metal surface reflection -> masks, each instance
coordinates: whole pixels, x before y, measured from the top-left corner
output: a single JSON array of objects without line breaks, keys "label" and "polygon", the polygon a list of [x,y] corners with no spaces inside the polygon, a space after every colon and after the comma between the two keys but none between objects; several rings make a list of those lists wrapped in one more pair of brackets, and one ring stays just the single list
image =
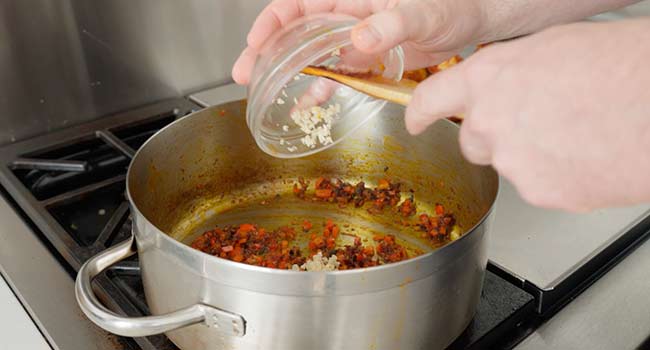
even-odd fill
[{"label": "metal surface reflection", "polygon": [[0,89],[3,93],[0,97],[0,144],[5,144],[111,113],[171,97],[180,96],[229,81],[231,66],[245,43],[245,35],[256,16],[268,0],[210,0],[168,1],[146,0],[136,2],[126,1],[30,0],[26,1],[4,1],[0,7]]}]

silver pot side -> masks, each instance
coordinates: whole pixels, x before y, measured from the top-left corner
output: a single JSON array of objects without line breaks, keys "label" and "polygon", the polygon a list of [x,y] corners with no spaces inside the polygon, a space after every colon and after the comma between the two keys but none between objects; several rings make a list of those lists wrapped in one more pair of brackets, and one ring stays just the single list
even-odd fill
[{"label": "silver pot side", "polygon": [[[487,241],[491,215],[477,227],[461,249],[448,250],[455,257],[422,278],[413,281],[407,274],[401,275],[402,282],[390,288],[349,294],[346,285],[364,285],[374,278],[381,278],[381,274],[372,275],[372,269],[348,275],[343,282],[336,273],[298,273],[277,275],[275,280],[266,280],[268,291],[277,286],[295,285],[296,289],[310,287],[314,293],[278,294],[270,293],[261,288],[252,290],[223,283],[218,276],[242,273],[223,266],[214,266],[212,257],[204,254],[198,258],[192,255],[179,254],[169,242],[153,231],[146,233],[135,232],[148,305],[154,314],[164,314],[182,307],[199,303],[213,306],[241,316],[246,320],[246,333],[244,337],[230,336],[200,324],[168,332],[168,336],[182,349],[288,349],[332,350],[337,349],[442,349],[449,345],[467,326],[473,317],[480,295],[487,259]],[[426,270],[426,261],[417,267],[409,267]],[[255,278],[251,275],[242,278]]]}]

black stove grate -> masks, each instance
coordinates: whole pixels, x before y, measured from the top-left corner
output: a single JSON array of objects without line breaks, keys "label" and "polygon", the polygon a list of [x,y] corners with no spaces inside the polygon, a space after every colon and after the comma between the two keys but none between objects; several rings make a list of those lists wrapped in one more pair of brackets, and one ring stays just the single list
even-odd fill
[{"label": "black stove grate", "polygon": [[[75,272],[90,257],[105,249],[128,239],[131,234],[131,225],[128,204],[125,197],[125,176],[134,149],[138,149],[156,132],[173,121],[199,108],[186,99],[174,99],[112,116],[33,139],[6,146],[0,154],[0,180],[13,199],[40,230],[45,237]],[[100,299],[110,308],[118,312],[132,316],[149,315],[143,293],[137,256],[114,266],[95,280]],[[163,335],[136,339],[122,338],[119,343],[125,349],[155,350],[160,349],[178,349]]]},{"label": "black stove grate", "polygon": [[[125,197],[125,175],[131,156],[147,139],[164,126],[194,110],[196,106],[184,99],[175,99],[117,115],[9,146],[0,153],[0,160],[6,167],[0,168],[0,180],[12,197],[75,272],[87,259],[105,249],[128,239],[131,234],[131,223],[128,204]],[[450,348],[455,349],[476,349],[489,348],[501,341],[501,337],[531,317],[534,312],[533,296],[500,276],[488,271],[477,314],[469,327]],[[96,278],[99,298],[111,309],[130,316],[148,315],[149,311],[145,300],[137,256],[117,264]],[[159,349],[178,349],[163,335],[144,338],[121,338],[120,345],[126,349],[154,350]]]},{"label": "black stove grate", "polygon": [[120,206],[125,204],[124,192],[125,186],[124,181],[119,181],[76,198],[65,203],[58,203],[49,207],[48,210],[51,214],[68,234],[75,239],[76,243],[82,247],[88,247],[97,243],[104,246],[111,246],[113,242],[109,237],[100,238],[102,232],[97,228],[104,228],[111,220],[115,220],[114,215],[123,215],[123,210],[119,213]]}]

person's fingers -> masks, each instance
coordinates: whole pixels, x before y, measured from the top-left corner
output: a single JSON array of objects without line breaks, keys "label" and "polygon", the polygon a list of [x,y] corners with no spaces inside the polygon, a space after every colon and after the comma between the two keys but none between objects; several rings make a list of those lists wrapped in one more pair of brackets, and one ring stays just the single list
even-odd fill
[{"label": "person's fingers", "polygon": [[304,95],[300,98],[298,103],[299,107],[304,108],[319,105],[329,100],[334,93],[339,84],[329,79],[323,78],[317,78],[309,87]]},{"label": "person's fingers", "polygon": [[436,73],[419,84],[415,90],[411,101],[407,107],[406,111],[405,120],[407,130],[412,134],[418,134],[424,131],[426,128],[437,120],[465,113],[466,109],[468,90],[462,65]]},{"label": "person's fingers", "polygon": [[448,23],[444,23],[445,16],[439,13],[444,9],[440,6],[431,9],[429,3],[418,1],[412,1],[385,11],[381,11],[365,19],[352,29],[352,43],[361,51],[374,54],[384,52],[406,41],[423,42],[434,42],[447,31]]},{"label": "person's fingers", "polygon": [[314,106],[318,106],[330,99],[340,85],[341,84],[325,78],[316,78],[305,91],[304,94],[293,101],[294,105],[290,110],[290,115],[297,111],[309,109]]},{"label": "person's fingers", "polygon": [[250,76],[255,63],[257,57],[257,53],[253,48],[247,47],[241,54],[235,63],[232,70],[232,76],[234,81],[238,84],[243,85],[247,85],[250,81]]},{"label": "person's fingers", "polygon": [[368,0],[351,1],[347,0],[275,0],[270,4],[260,13],[252,26],[247,38],[248,47],[241,55],[233,68],[232,73],[233,79],[240,84],[247,84],[250,79],[250,74],[254,64],[257,53],[272,34],[290,22],[300,17],[312,14],[334,12],[362,18],[366,17],[379,10],[377,7],[376,1]]},{"label": "person's fingers", "polygon": [[493,152],[492,145],[483,138],[483,135],[476,133],[471,124],[473,120],[469,119],[464,121],[460,131],[459,140],[462,153],[467,160],[475,164],[484,165],[488,165],[492,163],[492,158]]},{"label": "person's fingers", "polygon": [[372,0],[359,0],[355,1],[343,0],[275,0],[261,12],[254,23],[247,37],[248,45],[256,49],[260,49],[263,44],[273,33],[293,20],[300,17],[312,14],[332,12],[346,14],[361,18],[366,17],[373,13],[374,8]]}]

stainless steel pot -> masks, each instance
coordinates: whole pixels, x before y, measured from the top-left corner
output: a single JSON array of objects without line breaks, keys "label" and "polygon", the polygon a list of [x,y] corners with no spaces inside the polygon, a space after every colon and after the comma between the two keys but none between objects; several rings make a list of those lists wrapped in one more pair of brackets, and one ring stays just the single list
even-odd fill
[{"label": "stainless steel pot", "polygon": [[[76,284],[77,299],[84,313],[99,326],[111,332],[126,336],[145,336],[164,332],[181,349],[300,349],[436,349],[446,347],[464,330],[473,317],[479,298],[487,260],[486,247],[492,209],[498,191],[498,180],[494,170],[469,164],[461,156],[457,144],[458,127],[450,122],[440,122],[418,137],[410,137],[403,128],[403,109],[397,106],[389,108],[353,137],[334,148],[306,158],[283,160],[272,158],[257,149],[244,122],[245,102],[239,101],[201,111],[177,121],[155,135],[139,151],[130,166],[127,185],[134,223],[133,238],[92,258],[80,269]],[[256,267],[221,259],[195,250],[183,243],[214,224],[253,217],[252,222],[275,220],[284,215],[314,215],[315,209],[309,205],[270,209],[244,205],[242,211],[232,210],[233,202],[255,203],[255,197],[286,190],[297,176],[312,178],[323,175],[353,179],[384,176],[385,171],[414,189],[419,203],[438,201],[453,207],[459,221],[466,232],[461,238],[443,247],[407,261],[366,269],[330,272],[297,272]],[[137,252],[139,258],[147,301],[154,316],[138,318],[120,316],[105,308],[92,293],[91,279],[111,265]],[[372,218],[351,216],[338,210],[324,214],[346,217],[356,225],[371,225]],[[382,229],[398,231],[399,227],[383,223]]]}]

